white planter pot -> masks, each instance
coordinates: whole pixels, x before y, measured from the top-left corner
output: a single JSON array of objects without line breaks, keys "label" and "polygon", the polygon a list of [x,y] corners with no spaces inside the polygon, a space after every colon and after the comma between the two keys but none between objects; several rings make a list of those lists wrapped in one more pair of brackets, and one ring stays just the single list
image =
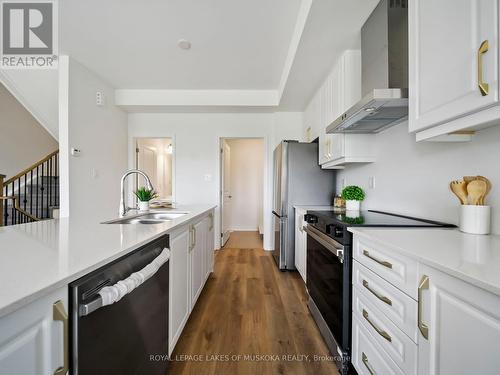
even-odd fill
[{"label": "white planter pot", "polygon": [[460,223],[459,227],[460,231],[467,233],[474,234],[489,234],[490,232],[491,210],[490,206],[462,205],[460,211]]},{"label": "white planter pot", "polygon": [[139,211],[149,211],[149,203],[148,201],[144,202],[143,201],[139,201],[138,203],[138,207]]},{"label": "white planter pot", "polygon": [[349,211],[359,211],[360,209],[360,201],[354,200],[346,200],[346,210]]}]

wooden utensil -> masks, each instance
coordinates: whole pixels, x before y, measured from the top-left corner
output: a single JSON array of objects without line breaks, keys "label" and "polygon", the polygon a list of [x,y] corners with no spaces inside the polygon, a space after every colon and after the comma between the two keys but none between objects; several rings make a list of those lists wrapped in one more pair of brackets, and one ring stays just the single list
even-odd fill
[{"label": "wooden utensil", "polygon": [[468,183],[472,181],[477,179],[477,177],[475,176],[463,176],[463,180],[467,183]]},{"label": "wooden utensil", "polygon": [[467,186],[466,182],[464,181],[460,181],[456,180],[450,182],[450,188],[455,195],[457,196],[460,201],[462,205],[466,205],[468,203]]},{"label": "wooden utensil", "polygon": [[485,193],[483,197],[481,197],[480,201],[480,205],[485,205],[485,199],[486,195],[490,192],[492,185],[490,181],[485,177],[481,176],[477,176],[476,179],[479,180],[483,181],[487,184],[487,188]]},{"label": "wooden utensil", "polygon": [[473,205],[480,205],[481,199],[485,196],[487,189],[487,184],[485,181],[476,179],[468,183],[466,187],[467,193],[468,193],[469,203]]}]

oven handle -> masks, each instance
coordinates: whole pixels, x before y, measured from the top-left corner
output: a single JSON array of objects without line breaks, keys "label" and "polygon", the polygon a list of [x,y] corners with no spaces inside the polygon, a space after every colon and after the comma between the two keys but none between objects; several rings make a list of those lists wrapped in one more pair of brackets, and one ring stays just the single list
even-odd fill
[{"label": "oven handle", "polygon": [[[139,286],[154,275],[170,258],[170,251],[168,248],[164,248],[162,252],[147,265],[139,271],[135,272],[125,279],[118,282],[112,286],[104,287],[97,295],[95,299],[86,304],[79,305],[79,316],[81,317],[86,316],[103,307],[117,302],[126,295],[131,293]],[[126,291],[119,296],[115,296],[115,298],[105,302],[99,293],[105,288],[115,288],[120,291],[123,287],[117,287],[118,284],[125,285],[129,282],[136,285],[131,289]]]},{"label": "oven handle", "polygon": [[312,226],[307,225],[303,227],[305,232],[322,245],[339,259],[342,264],[344,260],[344,246],[330,237],[320,231]]}]

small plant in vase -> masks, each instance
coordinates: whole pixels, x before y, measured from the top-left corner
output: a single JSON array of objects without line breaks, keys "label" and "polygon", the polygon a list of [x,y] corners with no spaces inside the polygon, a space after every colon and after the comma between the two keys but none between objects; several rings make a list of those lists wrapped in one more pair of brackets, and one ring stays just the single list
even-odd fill
[{"label": "small plant in vase", "polygon": [[360,202],[364,200],[365,194],[363,190],[359,186],[355,186],[347,186],[343,189],[341,197],[346,201],[346,211],[360,211]]},{"label": "small plant in vase", "polygon": [[158,194],[152,189],[150,190],[143,186],[136,190],[134,193],[138,199],[139,200],[138,205],[138,209],[141,211],[148,211],[149,209],[149,201],[153,199],[158,197]]}]

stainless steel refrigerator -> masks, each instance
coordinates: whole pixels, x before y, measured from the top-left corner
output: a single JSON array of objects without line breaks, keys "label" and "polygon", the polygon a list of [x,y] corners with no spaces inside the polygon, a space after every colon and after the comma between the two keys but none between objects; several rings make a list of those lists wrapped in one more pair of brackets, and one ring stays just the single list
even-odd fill
[{"label": "stainless steel refrigerator", "polygon": [[295,218],[294,205],[330,205],[335,191],[335,182],[336,172],[332,170],[322,170],[318,163],[318,143],[300,143],[296,141],[284,140],[274,149],[274,175],[273,218],[274,236],[275,240],[273,256],[280,270],[295,270]]}]

